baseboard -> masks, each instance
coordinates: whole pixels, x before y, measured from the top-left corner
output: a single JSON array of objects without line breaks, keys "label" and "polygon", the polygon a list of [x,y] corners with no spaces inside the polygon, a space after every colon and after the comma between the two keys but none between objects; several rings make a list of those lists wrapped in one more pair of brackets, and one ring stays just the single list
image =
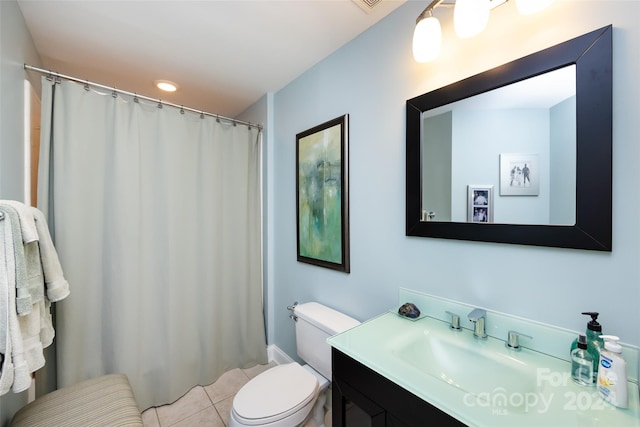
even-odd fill
[{"label": "baseboard", "polygon": [[295,361],[283,351],[279,347],[275,345],[268,345],[267,348],[268,358],[269,362],[274,362],[280,365],[281,364],[291,363]]}]

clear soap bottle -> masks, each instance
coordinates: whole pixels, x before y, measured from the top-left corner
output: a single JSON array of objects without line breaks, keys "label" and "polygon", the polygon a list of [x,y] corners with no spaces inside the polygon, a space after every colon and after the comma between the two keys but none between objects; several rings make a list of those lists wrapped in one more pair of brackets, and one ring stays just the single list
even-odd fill
[{"label": "clear soap bottle", "polygon": [[571,373],[573,380],[578,384],[584,386],[594,386],[593,365],[593,358],[587,350],[587,342],[586,335],[580,334],[577,341],[577,346],[571,353],[572,364]]},{"label": "clear soap bottle", "polygon": [[[602,335],[602,326],[597,321],[599,313],[597,312],[584,312],[581,314],[590,316],[591,320],[587,323],[587,327],[585,332],[587,343],[587,350],[591,355],[593,362],[593,383],[597,383],[597,375],[599,367],[599,363],[600,353],[604,347],[604,342],[600,335]],[[578,345],[578,337],[572,343],[570,350],[571,353]]]}]

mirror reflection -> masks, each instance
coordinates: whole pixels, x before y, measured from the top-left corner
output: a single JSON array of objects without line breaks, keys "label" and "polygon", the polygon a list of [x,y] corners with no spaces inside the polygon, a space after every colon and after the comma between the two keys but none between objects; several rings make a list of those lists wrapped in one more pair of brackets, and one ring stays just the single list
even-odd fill
[{"label": "mirror reflection", "polygon": [[[574,225],[576,221],[576,65],[568,66],[426,111],[421,113],[421,221],[448,222],[491,222],[507,224],[554,225]],[[480,194],[484,199],[481,207],[476,202]]]}]

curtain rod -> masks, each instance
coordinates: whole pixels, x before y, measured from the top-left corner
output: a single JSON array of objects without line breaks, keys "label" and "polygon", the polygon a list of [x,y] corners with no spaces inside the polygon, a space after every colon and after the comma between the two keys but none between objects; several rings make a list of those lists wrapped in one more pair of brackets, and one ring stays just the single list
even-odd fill
[{"label": "curtain rod", "polygon": [[245,125],[250,128],[254,127],[261,131],[263,129],[262,125],[252,123],[222,116],[218,114],[210,113],[203,111],[164,101],[160,99],[153,98],[108,86],[74,77],[43,69],[26,64],[24,64],[24,69],[45,74],[52,78],[59,78],[84,84],[90,86],[112,91],[114,95],[118,93],[134,97],[134,99],[142,99],[156,103],[163,106],[164,105],[180,109],[181,113],[188,111],[200,114],[202,118],[205,116],[209,116],[214,117],[218,120],[222,120],[232,122],[234,126],[238,124]]}]

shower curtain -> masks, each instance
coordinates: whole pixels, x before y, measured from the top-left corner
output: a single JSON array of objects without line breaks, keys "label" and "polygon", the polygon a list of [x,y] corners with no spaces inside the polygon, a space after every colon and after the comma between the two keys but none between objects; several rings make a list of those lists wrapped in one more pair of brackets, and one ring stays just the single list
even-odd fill
[{"label": "shower curtain", "polygon": [[43,105],[38,197],[40,209],[48,215],[50,228],[72,294],[56,308],[56,330],[58,387],[105,373],[120,372],[127,374],[141,409],[173,402],[195,385],[208,385],[228,369],[267,362],[262,302],[260,156],[260,130],[243,125],[234,125],[204,116],[98,92],[69,81],[54,84],[43,78]]}]

